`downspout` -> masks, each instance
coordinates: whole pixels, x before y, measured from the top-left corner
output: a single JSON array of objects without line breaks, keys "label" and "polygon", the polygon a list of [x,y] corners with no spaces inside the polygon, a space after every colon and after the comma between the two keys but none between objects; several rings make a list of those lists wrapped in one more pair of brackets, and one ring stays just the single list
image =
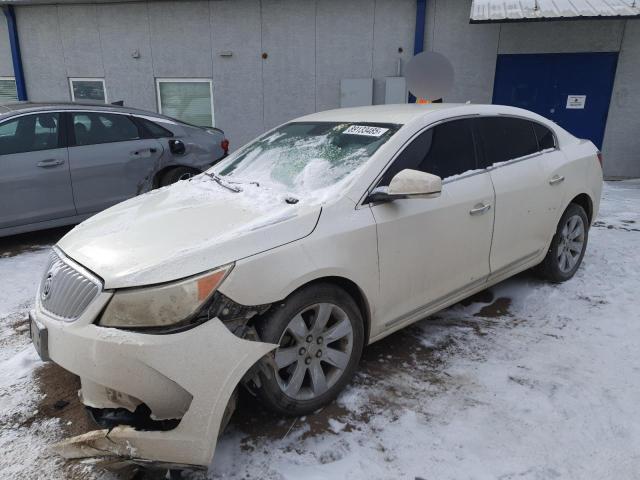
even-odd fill
[{"label": "downspout", "polygon": [[3,5],[2,8],[6,18],[10,43],[13,66],[15,80],[18,100],[23,101],[27,101],[27,94],[24,74],[21,56],[15,12],[13,5]]},{"label": "downspout", "polygon": [[[426,0],[416,0],[416,21],[415,26],[414,49],[414,56],[420,53],[424,50],[425,29],[426,19]],[[416,97],[409,93],[409,103],[415,103]]]}]

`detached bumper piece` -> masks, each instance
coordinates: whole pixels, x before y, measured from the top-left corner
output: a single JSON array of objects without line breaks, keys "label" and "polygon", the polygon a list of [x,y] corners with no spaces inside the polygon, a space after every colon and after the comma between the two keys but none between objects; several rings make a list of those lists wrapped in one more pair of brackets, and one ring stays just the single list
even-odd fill
[{"label": "detached bumper piece", "polygon": [[229,415],[228,410],[238,383],[252,366],[277,345],[237,338],[217,317],[186,331],[164,335],[153,335],[96,326],[92,322],[95,312],[104,302],[99,298],[88,310],[87,315],[71,323],[61,322],[38,310],[34,312],[35,319],[49,331],[49,353],[54,362],[80,377],[82,385],[81,399],[89,407],[99,423],[108,427],[65,440],[54,446],[54,450],[66,458],[98,457],[115,465],[121,463],[142,465],[181,466],[176,468],[208,468],[212,461],[218,437]]}]

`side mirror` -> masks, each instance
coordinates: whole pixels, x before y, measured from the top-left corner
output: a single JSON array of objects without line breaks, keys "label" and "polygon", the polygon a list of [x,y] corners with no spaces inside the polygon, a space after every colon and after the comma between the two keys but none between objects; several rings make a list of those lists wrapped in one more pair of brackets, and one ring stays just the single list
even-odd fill
[{"label": "side mirror", "polygon": [[185,144],[180,140],[173,139],[168,141],[171,153],[178,155],[181,155],[185,153],[186,149]]},{"label": "side mirror", "polygon": [[442,188],[442,181],[440,177],[428,173],[410,169],[405,169],[396,174],[392,179],[388,187],[379,187],[373,190],[367,199],[370,202],[391,201],[396,199],[409,198],[432,198],[440,195]]}]

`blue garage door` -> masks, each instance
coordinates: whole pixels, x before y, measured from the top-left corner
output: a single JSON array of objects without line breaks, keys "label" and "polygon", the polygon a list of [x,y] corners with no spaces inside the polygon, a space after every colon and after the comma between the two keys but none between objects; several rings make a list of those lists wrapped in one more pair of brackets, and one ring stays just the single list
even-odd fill
[{"label": "blue garage door", "polygon": [[618,57],[618,53],[572,53],[570,54],[511,54],[498,56],[493,96],[493,103],[521,107],[538,113],[554,121],[579,138],[589,139],[601,149]]}]

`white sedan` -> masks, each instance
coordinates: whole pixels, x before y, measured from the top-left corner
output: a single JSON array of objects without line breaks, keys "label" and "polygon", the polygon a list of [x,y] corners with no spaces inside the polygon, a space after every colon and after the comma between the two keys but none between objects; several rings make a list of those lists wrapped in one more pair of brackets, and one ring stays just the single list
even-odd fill
[{"label": "white sedan", "polygon": [[31,314],[31,335],[40,354],[81,377],[81,400],[104,428],[60,443],[59,451],[67,457],[117,455],[131,461],[207,467],[211,463],[217,438],[233,410],[237,388],[243,385],[271,410],[288,415],[308,415],[334,399],[355,373],[364,346],[532,266],[553,283],[570,279],[579,267],[587,245],[588,231],[598,211],[602,185],[601,156],[591,142],[578,139],[545,118],[520,109],[499,106],[435,104],[431,105],[392,105],[336,110],[308,115],[271,130],[202,175],[121,203],[95,216],[73,229],[54,247]]}]

